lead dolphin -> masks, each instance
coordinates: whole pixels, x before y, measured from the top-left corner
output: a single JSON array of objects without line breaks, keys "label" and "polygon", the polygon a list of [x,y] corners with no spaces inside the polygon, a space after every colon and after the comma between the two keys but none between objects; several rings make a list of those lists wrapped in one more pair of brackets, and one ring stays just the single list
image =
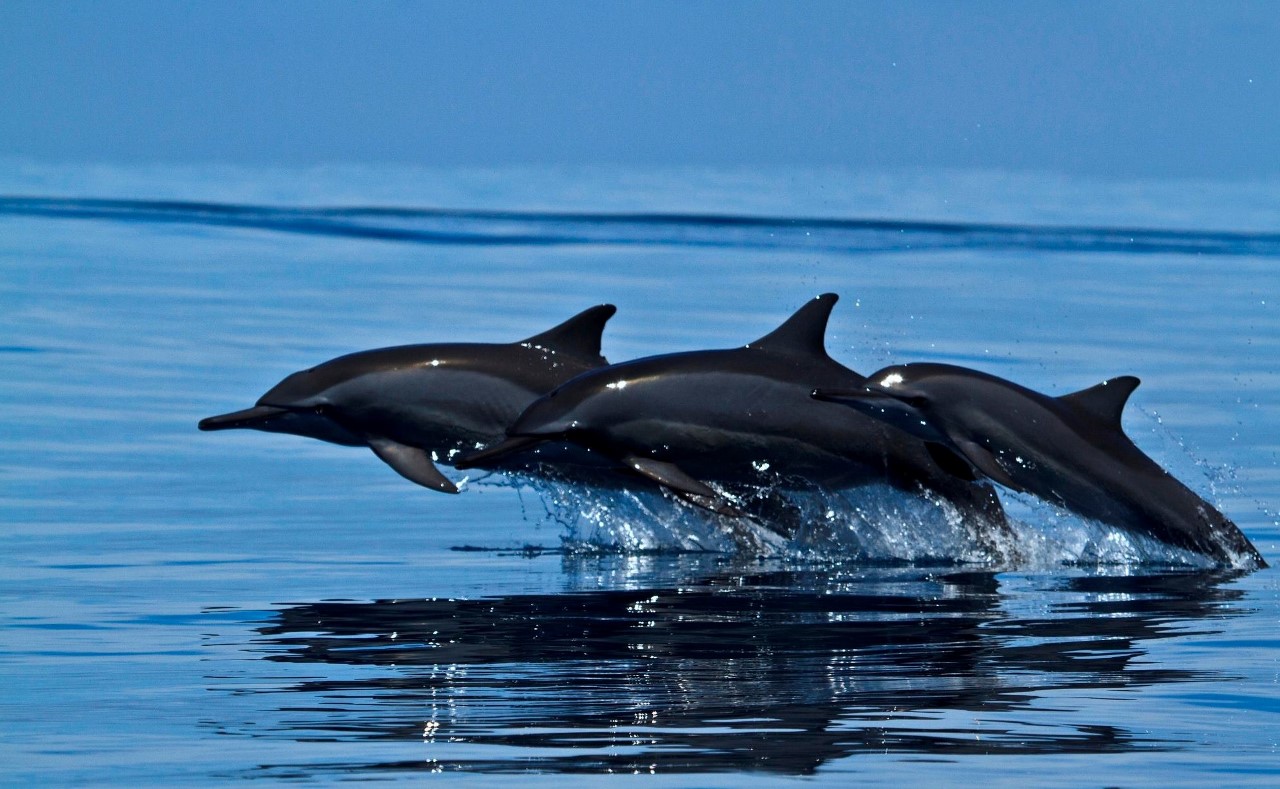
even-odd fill
[{"label": "lead dolphin", "polygon": [[457,468],[484,464],[545,441],[567,441],[587,449],[667,488],[691,503],[728,515],[742,515],[738,507],[706,483],[734,483],[805,482],[831,487],[846,487],[883,481],[902,489],[932,491],[983,523],[1008,528],[997,498],[990,486],[960,480],[938,467],[923,443],[844,407],[811,399],[813,387],[861,388],[866,379],[828,357],[824,347],[825,327],[838,296],[826,293],[807,303],[774,331],[742,348],[686,352],[644,358],[586,372],[534,402],[507,430],[508,440],[459,460]]},{"label": "lead dolphin", "polygon": [[546,331],[518,342],[503,344],[467,343],[421,344],[369,350],[338,357],[310,369],[291,374],[263,395],[254,407],[201,420],[198,428],[206,431],[241,428],[300,435],[342,445],[366,446],[402,476],[426,488],[456,494],[459,488],[436,467],[435,458],[451,459],[462,452],[502,440],[506,428],[533,400],[580,373],[608,364],[600,352],[602,330],[617,308],[608,304],[592,307]]},{"label": "lead dolphin", "polygon": [[845,404],[929,442],[942,461],[962,476],[975,471],[1015,491],[1028,492],[1082,516],[1192,550],[1234,566],[1267,567],[1261,555],[1234,523],[1149,458],[1123,433],[1120,414],[1140,379],[1130,376],[1117,377],[1087,389],[1060,397],[1048,396],[983,372],[946,364],[918,363],[890,366],[871,375],[865,386],[850,389],[820,388],[812,394],[817,399]]}]

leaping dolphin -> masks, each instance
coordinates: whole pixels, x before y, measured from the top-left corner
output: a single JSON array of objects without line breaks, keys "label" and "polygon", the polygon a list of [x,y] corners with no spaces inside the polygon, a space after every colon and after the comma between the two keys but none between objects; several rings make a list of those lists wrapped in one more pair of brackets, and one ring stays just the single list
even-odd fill
[{"label": "leaping dolphin", "polygon": [[447,463],[464,450],[473,450],[503,439],[505,430],[533,400],[580,373],[607,364],[600,351],[602,330],[617,308],[608,304],[593,307],[540,334],[509,344],[454,343],[399,346],[349,354],[290,375],[262,396],[253,408],[200,420],[198,428],[205,431],[240,428],[295,434],[343,445],[368,447],[399,474],[420,485],[450,494],[459,490],[436,466],[435,458]]},{"label": "leaping dolphin", "polygon": [[479,466],[545,441],[567,441],[583,447],[665,487],[690,502],[726,515],[742,515],[740,508],[706,483],[804,482],[839,488],[881,481],[913,492],[922,487],[953,503],[965,514],[1007,529],[997,496],[988,485],[961,480],[940,468],[921,442],[847,408],[811,399],[812,388],[862,388],[866,379],[828,357],[824,347],[825,329],[837,296],[828,292],[807,303],[777,329],[742,348],[669,354],[630,361],[586,372],[538,399],[509,427],[507,441],[461,458],[456,467]]},{"label": "leaping dolphin", "polygon": [[1121,412],[1140,379],[1126,375],[1062,397],[1051,397],[986,373],[947,364],[919,363],[889,366],[871,375],[864,386],[848,388],[820,387],[812,394],[816,399],[844,404],[926,441],[943,464],[964,477],[976,472],[1010,489],[1027,492],[1083,516],[1210,556],[1218,562],[1239,566],[1266,567],[1264,559],[1235,524],[1144,454],[1121,430]]}]

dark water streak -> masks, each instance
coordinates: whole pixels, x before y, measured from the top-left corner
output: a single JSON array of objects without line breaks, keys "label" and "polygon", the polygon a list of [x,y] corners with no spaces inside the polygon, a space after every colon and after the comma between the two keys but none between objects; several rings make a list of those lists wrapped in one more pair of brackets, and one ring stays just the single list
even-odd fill
[{"label": "dark water streak", "polygon": [[[283,607],[261,628],[252,648],[267,661],[317,667],[306,674],[348,675],[345,679],[304,679],[264,691],[277,699],[279,725],[270,731],[220,727],[220,733],[325,741],[422,741],[428,761],[435,741],[451,743],[441,754],[455,753],[460,744],[510,747],[530,754],[490,760],[444,757],[435,768],[483,773],[636,771],[711,773],[749,770],[801,776],[861,751],[943,757],[965,754],[1092,754],[1175,749],[1185,746],[1104,721],[1072,720],[1073,712],[1058,710],[1049,726],[1035,707],[1047,692],[1131,690],[1148,686],[1222,679],[1223,672],[1169,668],[1142,660],[1150,641],[1218,632],[1212,620],[1239,615],[1242,592],[1225,586],[1237,573],[1187,572],[1120,577],[1090,576],[1050,579],[1043,594],[1055,603],[1040,616],[1012,615],[998,577],[987,573],[910,569],[855,575],[819,570],[730,571],[693,581],[642,588],[472,599],[305,603]],[[424,770],[424,761],[271,765],[260,768],[275,777],[323,772]],[[934,724],[939,715],[959,711],[1003,722],[1001,728]],[[332,667],[362,668],[355,678]]]},{"label": "dark water streak", "polygon": [[410,243],[479,246],[626,245],[673,245],[697,247],[777,249],[796,248],[852,252],[945,249],[1022,249],[1079,252],[1280,256],[1280,233],[1134,228],[1048,226],[879,219],[856,219],[648,213],[593,213],[381,207],[291,207],[176,201],[0,196],[0,216],[103,220],[131,223],[165,223],[241,228],[276,232]]}]

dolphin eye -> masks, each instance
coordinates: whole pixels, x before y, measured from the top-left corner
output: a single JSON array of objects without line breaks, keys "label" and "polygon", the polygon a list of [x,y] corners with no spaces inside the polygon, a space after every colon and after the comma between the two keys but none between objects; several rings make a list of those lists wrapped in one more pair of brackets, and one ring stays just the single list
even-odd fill
[{"label": "dolphin eye", "polygon": [[314,406],[313,411],[316,415],[324,415],[327,410],[327,406],[323,404],[318,405]]},{"label": "dolphin eye", "polygon": [[929,403],[929,399],[923,396],[916,395],[901,398],[905,403],[912,407],[917,409],[926,407]]}]

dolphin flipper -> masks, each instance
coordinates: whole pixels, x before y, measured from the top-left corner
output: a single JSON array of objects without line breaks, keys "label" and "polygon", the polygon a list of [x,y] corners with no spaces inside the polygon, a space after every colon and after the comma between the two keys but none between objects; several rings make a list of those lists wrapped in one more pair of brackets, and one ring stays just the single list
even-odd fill
[{"label": "dolphin flipper", "polygon": [[925,442],[925,447],[933,460],[942,470],[955,477],[967,482],[977,481],[978,477],[967,460],[945,445],[937,442]]},{"label": "dolphin flipper", "polygon": [[459,492],[457,486],[440,472],[426,451],[420,448],[407,446],[383,437],[369,437],[368,442],[370,447],[377,456],[403,477],[424,487],[443,492],[455,494]]},{"label": "dolphin flipper", "polygon": [[632,455],[623,458],[622,462],[637,473],[671,490],[682,498],[696,505],[720,514],[739,518],[745,514],[710,487],[694,478],[673,464]]},{"label": "dolphin flipper", "polygon": [[992,480],[1006,487],[1018,492],[1026,492],[1025,487],[1014,481],[999,463],[997,459],[988,449],[973,441],[965,439],[957,440],[953,437],[956,446],[964,457],[986,476]]}]

